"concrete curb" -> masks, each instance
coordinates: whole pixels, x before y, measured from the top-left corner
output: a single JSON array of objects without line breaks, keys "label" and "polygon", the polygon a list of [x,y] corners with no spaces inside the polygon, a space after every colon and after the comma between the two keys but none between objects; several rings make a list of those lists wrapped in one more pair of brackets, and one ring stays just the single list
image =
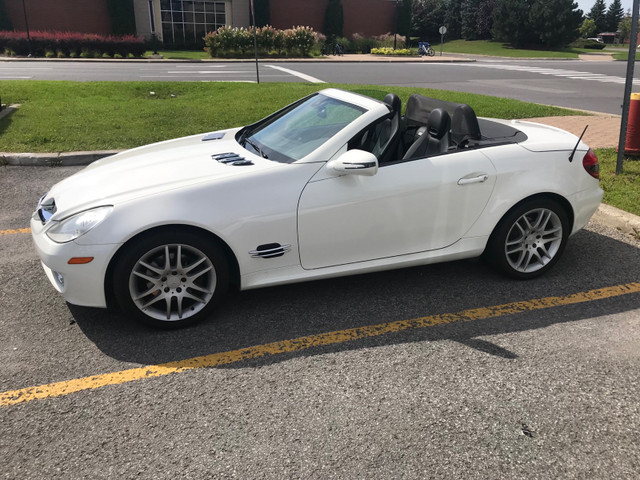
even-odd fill
[{"label": "concrete curb", "polygon": [[15,166],[85,166],[99,159],[116,154],[123,150],[106,150],[104,151],[64,152],[60,153],[6,153],[0,152],[0,164]]},{"label": "concrete curb", "polygon": [[[422,56],[418,57],[412,56],[406,57],[380,56],[368,54],[347,54],[342,56],[328,56],[324,58],[259,58],[259,63],[379,63],[411,63],[418,62],[431,63],[469,63],[476,62],[476,59],[456,54],[448,54],[441,57],[437,55],[433,57]],[[75,62],[80,61],[98,63],[112,63],[116,62],[127,63],[255,63],[255,58],[229,59],[152,59],[148,58],[142,59],[108,59],[48,58],[27,58],[5,57],[0,56],[0,61],[23,62]]]}]

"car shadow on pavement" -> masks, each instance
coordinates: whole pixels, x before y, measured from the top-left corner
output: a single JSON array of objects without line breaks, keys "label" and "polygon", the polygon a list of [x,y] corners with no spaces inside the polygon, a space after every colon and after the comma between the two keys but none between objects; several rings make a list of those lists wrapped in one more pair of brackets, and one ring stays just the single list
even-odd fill
[{"label": "car shadow on pavement", "polygon": [[[210,319],[190,328],[171,331],[156,330],[137,324],[117,312],[68,305],[74,320],[86,336],[105,354],[120,361],[152,365],[330,332],[471,309],[554,296],[560,296],[639,281],[637,266],[640,262],[639,248],[591,231],[582,231],[572,237],[561,261],[544,276],[530,281],[514,281],[497,273],[481,261],[462,261],[233,293]],[[613,298],[471,321],[415,329],[233,363],[223,368],[242,368],[272,364],[292,358],[409,342],[452,340],[484,353],[507,359],[517,359],[522,353],[512,352],[481,337],[542,328],[555,324],[623,312],[640,307],[640,294],[636,293]]]}]

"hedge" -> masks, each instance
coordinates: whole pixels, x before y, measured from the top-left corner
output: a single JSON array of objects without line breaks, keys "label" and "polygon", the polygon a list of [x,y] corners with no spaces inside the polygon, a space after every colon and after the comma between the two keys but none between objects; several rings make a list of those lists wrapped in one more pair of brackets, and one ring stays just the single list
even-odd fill
[{"label": "hedge", "polygon": [[[258,49],[262,55],[309,56],[313,48],[317,47],[318,43],[325,40],[324,35],[316,33],[311,27],[298,26],[288,30],[280,30],[268,25],[256,30],[257,43]],[[213,32],[209,33],[204,37],[205,49],[211,57],[241,57],[253,55],[254,43],[253,30],[251,29],[224,26]]]},{"label": "hedge", "polygon": [[146,46],[143,40],[132,35],[116,36],[105,36],[101,35],[69,32],[48,32],[36,31],[30,32],[31,42],[31,49],[26,32],[0,31],[0,51],[6,55],[17,56],[27,56],[30,52],[35,57],[54,57],[63,58],[70,57],[74,58],[79,57],[90,58],[107,56],[111,57],[118,56],[126,59],[131,55],[135,57],[140,57],[146,52]]}]

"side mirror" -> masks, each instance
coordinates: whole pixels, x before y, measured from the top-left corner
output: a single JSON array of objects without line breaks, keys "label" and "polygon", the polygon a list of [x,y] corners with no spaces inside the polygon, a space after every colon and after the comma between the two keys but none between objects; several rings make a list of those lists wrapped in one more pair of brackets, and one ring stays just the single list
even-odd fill
[{"label": "side mirror", "polygon": [[372,176],[376,174],[378,170],[378,160],[376,156],[369,152],[357,149],[353,149],[341,154],[339,157],[328,162],[327,167],[330,171],[340,174]]}]

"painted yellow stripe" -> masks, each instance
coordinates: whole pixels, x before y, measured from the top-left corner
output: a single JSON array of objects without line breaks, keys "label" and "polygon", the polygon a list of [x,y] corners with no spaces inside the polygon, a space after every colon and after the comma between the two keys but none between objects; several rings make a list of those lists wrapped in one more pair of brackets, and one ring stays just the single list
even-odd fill
[{"label": "painted yellow stripe", "polygon": [[19,229],[0,230],[0,236],[6,235],[21,234],[26,234],[31,233],[31,229],[29,228],[22,228],[20,229]]},{"label": "painted yellow stripe", "polygon": [[40,399],[64,396],[72,393],[154,377],[158,377],[194,369],[227,365],[244,360],[276,355],[304,350],[314,347],[323,346],[398,332],[406,330],[423,328],[452,323],[492,318],[508,315],[610,298],[640,292],[640,283],[629,283],[565,296],[551,297],[523,301],[488,307],[465,310],[457,313],[449,313],[330,332],[230,351],[201,356],[183,360],[59,382],[0,393],[0,406],[8,406]]}]

